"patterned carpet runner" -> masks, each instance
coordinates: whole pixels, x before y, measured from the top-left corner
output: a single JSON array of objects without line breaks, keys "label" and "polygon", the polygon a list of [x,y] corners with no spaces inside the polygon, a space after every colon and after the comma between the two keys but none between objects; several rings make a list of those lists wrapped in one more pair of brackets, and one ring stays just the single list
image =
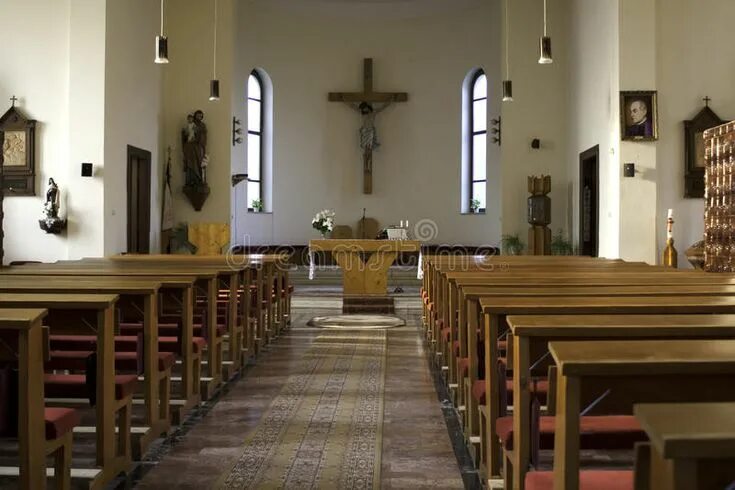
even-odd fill
[{"label": "patterned carpet runner", "polygon": [[380,463],[383,417],[383,396],[386,356],[386,332],[382,330],[326,331],[316,339],[301,361],[296,375],[290,377],[257,426],[244,443],[241,455],[232,469],[219,483],[218,488],[229,489],[263,488],[378,488],[380,484]]}]

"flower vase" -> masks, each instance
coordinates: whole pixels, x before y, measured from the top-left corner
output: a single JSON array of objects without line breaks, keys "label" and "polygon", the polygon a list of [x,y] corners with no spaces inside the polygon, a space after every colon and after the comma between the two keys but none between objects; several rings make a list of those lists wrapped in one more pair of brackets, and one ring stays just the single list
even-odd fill
[{"label": "flower vase", "polygon": [[331,234],[330,232],[321,232],[321,239],[325,240],[330,238]]}]

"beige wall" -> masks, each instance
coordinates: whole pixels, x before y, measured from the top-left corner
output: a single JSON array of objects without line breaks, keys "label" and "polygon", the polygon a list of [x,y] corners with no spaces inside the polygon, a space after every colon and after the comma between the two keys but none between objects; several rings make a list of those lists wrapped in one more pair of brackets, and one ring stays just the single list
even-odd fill
[{"label": "beige wall", "polygon": [[123,2],[108,0],[106,37],[104,149],[105,155],[104,182],[104,254],[113,254],[127,251],[127,146],[131,145],[151,152],[152,191],[151,196],[151,250],[156,251],[160,249],[161,185],[162,166],[165,162],[165,153],[160,146],[160,129],[163,119],[161,85],[163,66],[154,64],[154,39],[158,32],[160,15],[158,2],[147,0],[127,0]]},{"label": "beige wall", "polygon": [[[163,150],[170,145],[172,149],[172,188],[174,200],[174,214],[176,222],[230,222],[230,175],[232,80],[232,53],[234,26],[234,0],[219,0],[218,53],[218,76],[221,82],[221,101],[209,102],[209,82],[212,77],[213,43],[213,2],[204,2],[197,0],[182,0],[166,3],[169,44],[169,64],[163,67]],[[208,151],[210,162],[207,172],[211,193],[201,212],[196,212],[183,194],[184,176],[180,131],[186,122],[186,115],[200,108],[205,114],[204,120],[208,130]]]},{"label": "beige wall", "polygon": [[[527,176],[544,174],[551,175],[552,181],[551,201],[552,205],[552,220],[550,227],[554,233],[561,229],[566,236],[569,232],[567,221],[568,191],[567,163],[567,128],[568,98],[567,89],[569,53],[566,48],[567,24],[566,3],[549,2],[549,34],[552,38],[554,50],[554,63],[550,65],[538,65],[539,51],[539,39],[542,34],[543,22],[542,3],[534,0],[510,0],[510,35],[509,40],[510,74],[514,90],[514,102],[502,104],[503,132],[502,159],[503,233],[518,233],[525,243],[528,229],[527,216]],[[541,139],[541,147],[538,151],[531,148],[531,142],[535,137]]]}]

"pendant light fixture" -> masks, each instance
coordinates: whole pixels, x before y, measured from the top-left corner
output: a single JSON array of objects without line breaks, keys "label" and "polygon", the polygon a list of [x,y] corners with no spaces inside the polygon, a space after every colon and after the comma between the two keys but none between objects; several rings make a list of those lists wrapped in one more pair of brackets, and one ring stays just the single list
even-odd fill
[{"label": "pendant light fixture", "polygon": [[551,43],[551,39],[547,33],[547,0],[543,0],[544,9],[543,13],[544,29],[543,36],[540,40],[540,57],[538,63],[541,64],[553,64]]},{"label": "pendant light fixture", "polygon": [[213,44],[214,48],[213,59],[213,76],[210,82],[210,92],[209,101],[220,101],[220,85],[216,73],[217,40],[217,0],[214,0],[214,37]]},{"label": "pendant light fixture", "polygon": [[509,10],[510,0],[505,0],[505,50],[506,72],[506,79],[502,83],[503,102],[513,102],[513,97],[512,80],[510,79],[509,58],[509,24],[508,20],[509,16]]},{"label": "pendant light fixture", "polygon": [[156,37],[156,56],[154,60],[155,64],[165,64],[169,63],[168,56],[168,40],[164,33],[164,0],[161,0],[161,24],[160,35]]}]

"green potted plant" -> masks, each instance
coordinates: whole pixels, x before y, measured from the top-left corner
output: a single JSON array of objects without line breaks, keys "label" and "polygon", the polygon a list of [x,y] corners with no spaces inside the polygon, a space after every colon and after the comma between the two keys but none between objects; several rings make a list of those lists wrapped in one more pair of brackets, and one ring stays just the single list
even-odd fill
[{"label": "green potted plant", "polygon": [[472,198],[470,202],[470,212],[473,213],[478,213],[480,208],[480,204],[481,204],[479,200]]},{"label": "green potted plant", "polygon": [[553,235],[550,245],[552,255],[574,255],[574,248],[572,243],[564,237],[563,231],[560,228],[557,233],[558,234]]},{"label": "green potted plant", "polygon": [[501,236],[501,248],[503,254],[512,255],[522,255],[525,245],[521,240],[517,234],[509,235],[511,234],[506,234]]},{"label": "green potted plant", "polygon": [[255,212],[263,212],[263,203],[262,199],[254,199],[251,203],[252,210]]}]

